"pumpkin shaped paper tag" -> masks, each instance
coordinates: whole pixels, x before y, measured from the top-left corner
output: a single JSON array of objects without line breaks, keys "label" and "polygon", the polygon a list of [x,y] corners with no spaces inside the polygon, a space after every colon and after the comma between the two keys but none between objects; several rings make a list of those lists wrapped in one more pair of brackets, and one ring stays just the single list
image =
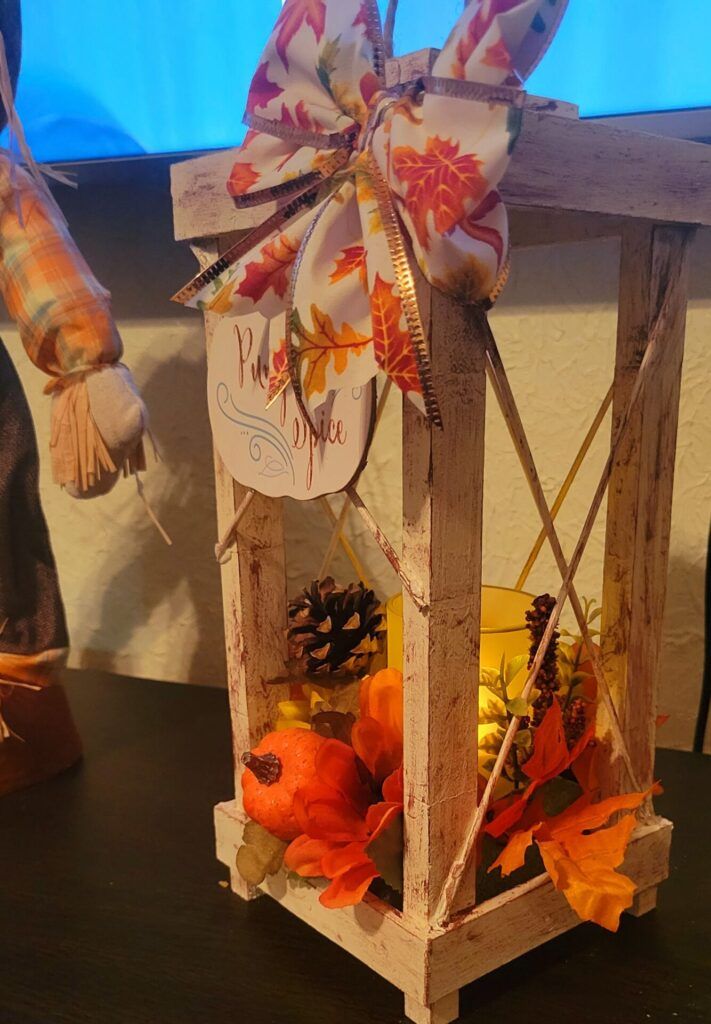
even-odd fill
[{"label": "pumpkin shaped paper tag", "polygon": [[300,500],[308,500],[344,490],[364,468],[374,427],[375,405],[375,381],[361,387],[329,393],[313,417],[313,429],[304,417],[291,388],[286,388],[272,405],[267,405],[270,367],[269,330],[277,325],[255,314],[240,318],[223,317],[216,325],[211,346],[208,371],[208,406],[215,445],[228,471],[241,484],[269,497],[290,497]]}]

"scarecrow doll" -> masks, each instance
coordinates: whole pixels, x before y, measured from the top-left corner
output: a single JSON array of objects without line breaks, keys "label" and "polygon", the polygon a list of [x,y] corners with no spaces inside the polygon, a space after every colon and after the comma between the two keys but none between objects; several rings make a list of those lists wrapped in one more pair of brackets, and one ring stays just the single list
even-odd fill
[{"label": "scarecrow doll", "polygon": [[[27,148],[13,102],[21,54],[21,0],[0,0],[0,129],[8,124],[24,156],[26,169],[7,151],[0,152],[0,291],[30,360],[50,378],[45,391],[51,398],[51,458],[54,480],[76,499],[109,492],[121,475],[144,469],[143,437],[147,422],[146,411],[128,370],[120,364],[122,344],[111,316],[108,293],[97,283],[69,234],[63,218]],[[63,771],[81,756],[80,741],[58,676],[67,655],[68,637],[55,566],[38,490],[38,452],[31,415],[17,374],[5,347],[0,340],[0,795]]]}]

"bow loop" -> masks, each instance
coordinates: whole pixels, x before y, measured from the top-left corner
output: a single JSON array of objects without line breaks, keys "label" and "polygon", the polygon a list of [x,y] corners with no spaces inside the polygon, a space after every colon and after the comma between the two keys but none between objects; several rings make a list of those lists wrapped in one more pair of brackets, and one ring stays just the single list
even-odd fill
[{"label": "bow loop", "polygon": [[215,311],[237,315],[259,311],[269,318],[285,314],[284,329],[274,350],[271,398],[290,381],[308,415],[336,389],[362,387],[380,368],[422,408],[432,423],[441,422],[429,362],[427,336],[417,307],[413,260],[431,284],[461,302],[491,306],[503,288],[508,271],[508,217],[498,189],[519,134],[525,95],[519,86],[545,50],[565,10],[567,0],[474,0],[467,6],[430,71],[416,81],[385,88],[385,48],[376,0],[286,0],[253,80],[245,118],[251,129],[239,152],[227,188],[239,206],[276,201],[279,210],[234,250],[178,294],[181,300]]}]

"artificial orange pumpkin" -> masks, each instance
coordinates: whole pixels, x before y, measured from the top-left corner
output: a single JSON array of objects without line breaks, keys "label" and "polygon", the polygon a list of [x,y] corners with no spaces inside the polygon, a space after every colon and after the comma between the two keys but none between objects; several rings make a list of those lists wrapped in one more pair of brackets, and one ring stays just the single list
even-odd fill
[{"label": "artificial orange pumpkin", "polygon": [[289,729],[268,734],[255,749],[243,756],[242,762],[245,766],[242,781],[244,809],[247,815],[273,835],[285,841],[291,841],[301,834],[293,809],[294,796],[297,790],[309,784],[315,777],[315,760],[317,752],[326,740],[311,730]]}]

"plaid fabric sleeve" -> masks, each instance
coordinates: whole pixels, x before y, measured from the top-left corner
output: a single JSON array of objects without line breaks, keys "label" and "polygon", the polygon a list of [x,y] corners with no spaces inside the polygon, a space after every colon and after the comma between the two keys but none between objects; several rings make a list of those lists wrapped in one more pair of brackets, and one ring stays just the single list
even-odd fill
[{"label": "plaid fabric sleeve", "polygon": [[122,356],[122,343],[111,315],[109,293],[97,282],[64,225],[29,176],[17,167],[13,184],[8,161],[2,160],[0,167],[0,287],[9,313],[18,325],[23,343],[31,360],[48,375],[59,377],[92,366],[115,363]]}]

